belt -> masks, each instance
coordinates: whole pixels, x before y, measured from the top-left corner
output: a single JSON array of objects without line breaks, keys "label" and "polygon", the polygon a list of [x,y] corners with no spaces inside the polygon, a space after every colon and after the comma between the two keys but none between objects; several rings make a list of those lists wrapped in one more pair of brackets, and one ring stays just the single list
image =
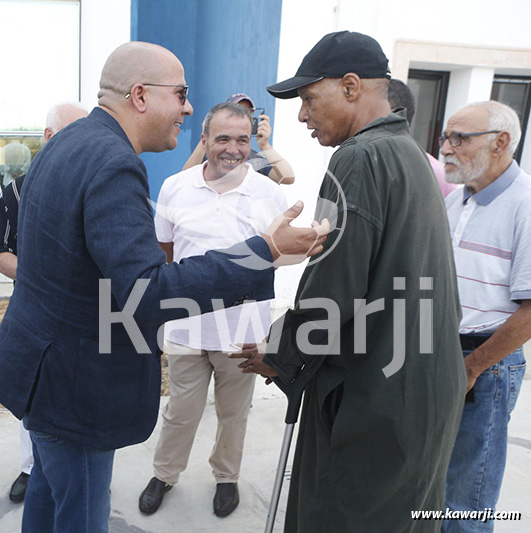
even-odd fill
[{"label": "belt", "polygon": [[473,350],[481,345],[490,338],[490,335],[460,335],[460,340],[462,350]]}]

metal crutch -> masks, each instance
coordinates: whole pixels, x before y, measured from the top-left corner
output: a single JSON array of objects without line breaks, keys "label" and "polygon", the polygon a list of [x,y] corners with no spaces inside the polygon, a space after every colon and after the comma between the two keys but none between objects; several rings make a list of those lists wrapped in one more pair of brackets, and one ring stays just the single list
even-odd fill
[{"label": "metal crutch", "polygon": [[287,397],[288,405],[285,420],[286,425],[275,479],[265,529],[265,533],[272,533],[276,516],[287,462],[294,429],[297,422],[303,395],[305,388],[312,377],[321,365],[324,360],[324,356],[313,356],[302,368],[294,381],[288,385],[283,384],[278,377],[269,378],[282,390]]}]

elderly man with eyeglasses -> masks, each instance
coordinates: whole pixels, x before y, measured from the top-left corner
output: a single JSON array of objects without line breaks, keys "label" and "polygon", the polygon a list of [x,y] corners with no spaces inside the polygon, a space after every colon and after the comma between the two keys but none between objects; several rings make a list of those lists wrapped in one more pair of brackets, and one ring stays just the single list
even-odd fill
[{"label": "elderly man with eyeglasses", "polygon": [[[446,505],[452,511],[483,511],[495,508],[501,487],[506,459],[508,423],[519,393],[525,369],[525,360],[522,345],[531,338],[531,177],[520,169],[513,156],[521,136],[519,119],[511,107],[491,101],[470,104],[453,115],[439,140],[448,182],[466,185],[447,196],[446,201],[457,271],[462,315],[459,332],[468,378],[468,393],[461,424],[448,471]],[[452,520],[443,522],[443,532],[493,531],[493,520]]]}]

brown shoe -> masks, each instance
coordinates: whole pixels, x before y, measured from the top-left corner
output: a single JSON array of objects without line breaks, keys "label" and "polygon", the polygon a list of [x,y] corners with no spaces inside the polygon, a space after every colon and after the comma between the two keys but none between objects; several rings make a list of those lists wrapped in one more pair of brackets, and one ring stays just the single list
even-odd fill
[{"label": "brown shoe", "polygon": [[162,503],[165,493],[171,490],[172,486],[164,482],[159,480],[155,477],[153,477],[139,497],[139,508],[142,513],[150,515],[156,512]]},{"label": "brown shoe", "polygon": [[225,517],[232,513],[235,510],[239,503],[239,495],[237,483],[217,483],[216,493],[213,501],[214,511],[215,515],[219,517]]}]

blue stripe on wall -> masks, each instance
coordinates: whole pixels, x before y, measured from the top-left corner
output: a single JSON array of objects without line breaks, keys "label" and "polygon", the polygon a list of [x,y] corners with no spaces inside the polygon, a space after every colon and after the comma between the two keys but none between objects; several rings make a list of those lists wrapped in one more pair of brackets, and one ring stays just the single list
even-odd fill
[{"label": "blue stripe on wall", "polygon": [[263,107],[272,120],[274,115],[274,98],[267,93],[265,87],[275,82],[277,74],[282,0],[255,1],[242,0],[131,0],[131,39],[151,42],[162,45],[174,52],[184,65],[186,81],[190,86],[190,100],[194,108],[194,115],[186,119],[178,139],[177,150],[160,154],[142,154],[148,170],[152,198],[156,199],[162,183],[166,177],[180,171],[200,138],[202,121],[210,108],[235,93],[243,92],[252,97],[257,107]]}]

